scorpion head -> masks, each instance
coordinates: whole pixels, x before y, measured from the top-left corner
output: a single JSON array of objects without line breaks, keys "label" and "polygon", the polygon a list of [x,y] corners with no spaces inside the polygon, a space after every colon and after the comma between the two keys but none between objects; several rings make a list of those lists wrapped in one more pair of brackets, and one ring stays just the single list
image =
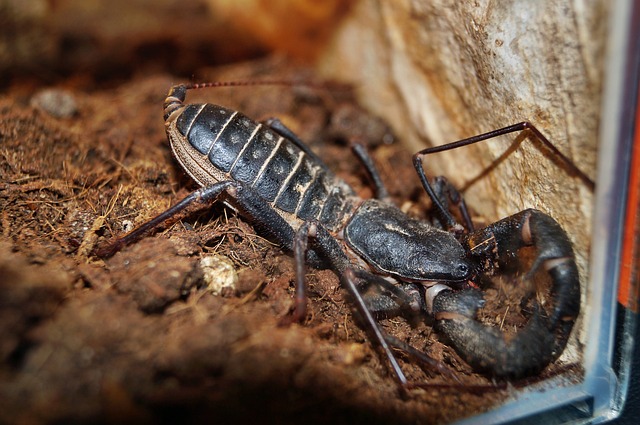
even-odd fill
[{"label": "scorpion head", "polygon": [[403,280],[420,281],[426,280],[447,281],[463,281],[469,279],[472,269],[471,265],[467,259],[466,253],[458,241],[449,234],[445,232],[438,232],[427,239],[426,240],[408,241],[408,244],[417,249],[407,257],[406,264],[399,275]]},{"label": "scorpion head", "polygon": [[424,222],[409,217],[393,206],[377,200],[366,200],[355,214],[345,228],[345,239],[351,248],[371,266],[380,272],[394,276],[404,281],[413,282],[435,281],[458,282],[468,280],[472,272],[472,266],[466,251],[452,234],[435,228]]}]

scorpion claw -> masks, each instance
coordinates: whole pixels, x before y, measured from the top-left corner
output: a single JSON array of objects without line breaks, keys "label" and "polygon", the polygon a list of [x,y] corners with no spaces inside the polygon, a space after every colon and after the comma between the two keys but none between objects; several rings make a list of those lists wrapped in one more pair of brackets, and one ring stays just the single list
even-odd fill
[{"label": "scorpion claw", "polygon": [[476,313],[483,301],[481,292],[474,289],[467,289],[462,291],[444,290],[433,301],[437,330],[447,337],[460,356],[476,371],[498,378],[519,378],[538,373],[554,360],[558,352],[554,334],[550,332],[549,321],[536,309],[525,328],[507,342],[502,333],[494,328],[483,324],[476,319]]},{"label": "scorpion claw", "polygon": [[538,253],[526,277],[532,277],[538,269],[543,268],[550,277],[553,309],[548,312],[533,299],[529,299],[533,306],[526,325],[508,340],[500,331],[477,320],[477,312],[484,304],[482,292],[472,288],[454,291],[443,285],[437,285],[427,290],[427,303],[436,321],[436,327],[448,340],[461,357],[475,370],[493,377],[517,379],[540,372],[560,355],[565,347],[579,311],[580,301],[580,286],[578,272],[571,244],[566,234],[555,220],[537,210],[526,210],[470,234],[468,240],[472,257],[478,261],[480,270],[490,273],[501,265],[507,265],[515,258],[515,253],[524,246],[534,246]]}]

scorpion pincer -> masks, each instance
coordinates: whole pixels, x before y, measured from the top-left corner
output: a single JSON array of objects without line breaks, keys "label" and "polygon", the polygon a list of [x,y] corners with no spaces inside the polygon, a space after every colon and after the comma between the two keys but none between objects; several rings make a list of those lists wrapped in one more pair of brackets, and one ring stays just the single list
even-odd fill
[{"label": "scorpion pincer", "polygon": [[[296,300],[289,321],[302,321],[306,316],[305,264],[334,270],[351,295],[368,331],[387,356],[397,380],[405,387],[408,383],[390,347],[396,346],[414,355],[417,351],[383,332],[373,316],[428,312],[435,321],[435,327],[467,363],[477,371],[497,378],[519,378],[540,372],[562,353],[580,309],[580,284],[572,247],[566,233],[554,219],[537,210],[526,210],[474,231],[463,201],[455,189],[444,179],[437,179],[434,186],[426,179],[422,163],[424,155],[528,128],[539,134],[529,123],[522,123],[441,147],[422,150],[414,156],[414,166],[443,223],[444,230],[427,222],[409,217],[391,203],[373,162],[362,147],[354,149],[372,178],[378,199],[361,200],[348,184],[338,177],[292,132],[276,119],[260,124],[238,112],[212,104],[184,104],[188,89],[231,85],[235,83],[207,83],[172,86],[164,104],[165,127],[172,151],[184,170],[202,187],[166,211],[95,253],[99,256],[109,256],[195,206],[208,205],[219,200],[235,209],[263,234],[294,254],[296,269]],[[550,275],[553,310],[549,312],[535,302],[527,324],[508,342],[499,331],[478,321],[475,314],[483,304],[482,292],[467,283],[481,275],[490,275],[517,261],[519,248],[534,246],[536,255],[526,280],[542,267]],[[449,210],[448,202],[453,200],[465,219],[466,227],[457,224]],[[378,287],[378,291],[365,291],[371,286]]]},{"label": "scorpion pincer", "polygon": [[436,330],[446,336],[460,356],[475,370],[497,378],[519,378],[536,374],[558,358],[564,349],[580,309],[580,283],[572,246],[566,234],[556,221],[538,210],[528,209],[468,235],[466,241],[471,257],[476,260],[480,271],[490,274],[502,264],[513,260],[519,248],[526,246],[534,246],[537,252],[535,261],[524,279],[530,279],[538,268],[542,267],[551,276],[551,296],[555,301],[552,311],[548,314],[533,300],[533,311],[526,326],[508,341],[496,328],[481,324],[476,318],[477,311],[484,303],[481,291],[471,288],[455,292],[441,283],[426,289],[428,304],[436,322]]}]

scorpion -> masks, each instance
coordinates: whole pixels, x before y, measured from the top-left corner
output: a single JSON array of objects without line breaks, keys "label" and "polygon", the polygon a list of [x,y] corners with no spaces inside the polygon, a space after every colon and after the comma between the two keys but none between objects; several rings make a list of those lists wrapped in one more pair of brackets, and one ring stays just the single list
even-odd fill
[{"label": "scorpion", "polygon": [[[410,385],[391,348],[398,348],[413,356],[426,357],[424,353],[383,332],[377,320],[380,315],[416,314],[429,316],[435,329],[473,370],[492,378],[517,379],[537,374],[557,359],[564,350],[580,309],[580,281],[572,245],[566,233],[552,217],[536,209],[526,209],[476,231],[460,193],[445,178],[427,179],[423,163],[425,155],[463,146],[513,132],[529,130],[544,141],[545,137],[528,121],[459,141],[418,151],[413,157],[413,165],[442,225],[410,217],[392,203],[372,159],[362,145],[354,144],[354,150],[373,182],[375,197],[364,200],[343,180],[335,175],[306,144],[276,118],[258,123],[237,111],[213,104],[184,104],[188,90],[240,84],[232,82],[176,84],[170,90],[164,102],[165,129],[173,154],[183,169],[200,187],[164,212],[128,233],[94,251],[100,257],[107,257],[155,230],[177,215],[221,201],[252,223],[257,231],[293,254],[296,272],[294,304],[286,322],[302,322],[306,315],[305,267],[328,268],[334,271],[350,295],[370,337],[387,358],[396,380],[405,388]],[[518,250],[531,246],[536,253],[524,280],[531,279],[541,268],[546,272],[553,306],[545,308],[530,295],[524,299],[530,304],[526,325],[508,340],[502,332],[480,321],[476,315],[484,303],[483,292],[472,282],[481,276],[490,276],[518,261]],[[453,217],[451,204],[459,210],[464,226]],[[372,294],[363,291],[372,285],[383,289]]]}]

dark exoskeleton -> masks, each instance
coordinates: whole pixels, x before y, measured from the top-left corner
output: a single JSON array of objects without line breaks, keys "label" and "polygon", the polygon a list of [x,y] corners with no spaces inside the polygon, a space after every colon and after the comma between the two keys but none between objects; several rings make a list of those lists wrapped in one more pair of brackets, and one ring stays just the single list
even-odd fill
[{"label": "dark exoskeleton", "polygon": [[[534,126],[523,123],[441,147],[423,150],[413,157],[416,170],[447,231],[408,216],[392,204],[371,159],[360,146],[355,149],[375,184],[376,199],[361,200],[348,184],[333,174],[313,152],[278,120],[258,124],[239,112],[211,104],[184,104],[187,90],[222,85],[210,83],[172,86],[164,104],[165,127],[173,153],[186,172],[202,187],[163,213],[101,250],[97,255],[108,256],[195,205],[207,205],[219,200],[237,210],[264,235],[294,253],[296,265],[296,302],[290,321],[301,321],[306,315],[305,263],[319,268],[330,268],[341,278],[370,334],[386,355],[398,382],[409,385],[390,347],[402,348],[414,355],[417,351],[383,332],[374,317],[378,314],[393,314],[405,311],[426,312],[432,316],[436,329],[474,370],[496,378],[518,378],[535,374],[557,359],[564,349],[580,309],[580,284],[572,246],[565,232],[555,220],[538,210],[529,209],[474,231],[463,201],[453,187],[441,178],[432,186],[425,176],[422,161],[425,154],[472,143],[515,131],[529,129],[539,135]],[[502,266],[517,262],[518,250],[528,246],[535,248],[535,258],[526,279],[542,268],[550,278],[551,307],[529,300],[532,306],[526,326],[507,341],[501,332],[480,322],[475,315],[484,303],[482,291],[467,283],[480,275],[490,275]],[[456,223],[449,210],[451,201],[461,209],[466,229]],[[363,297],[364,287],[376,285],[383,290]]]}]

